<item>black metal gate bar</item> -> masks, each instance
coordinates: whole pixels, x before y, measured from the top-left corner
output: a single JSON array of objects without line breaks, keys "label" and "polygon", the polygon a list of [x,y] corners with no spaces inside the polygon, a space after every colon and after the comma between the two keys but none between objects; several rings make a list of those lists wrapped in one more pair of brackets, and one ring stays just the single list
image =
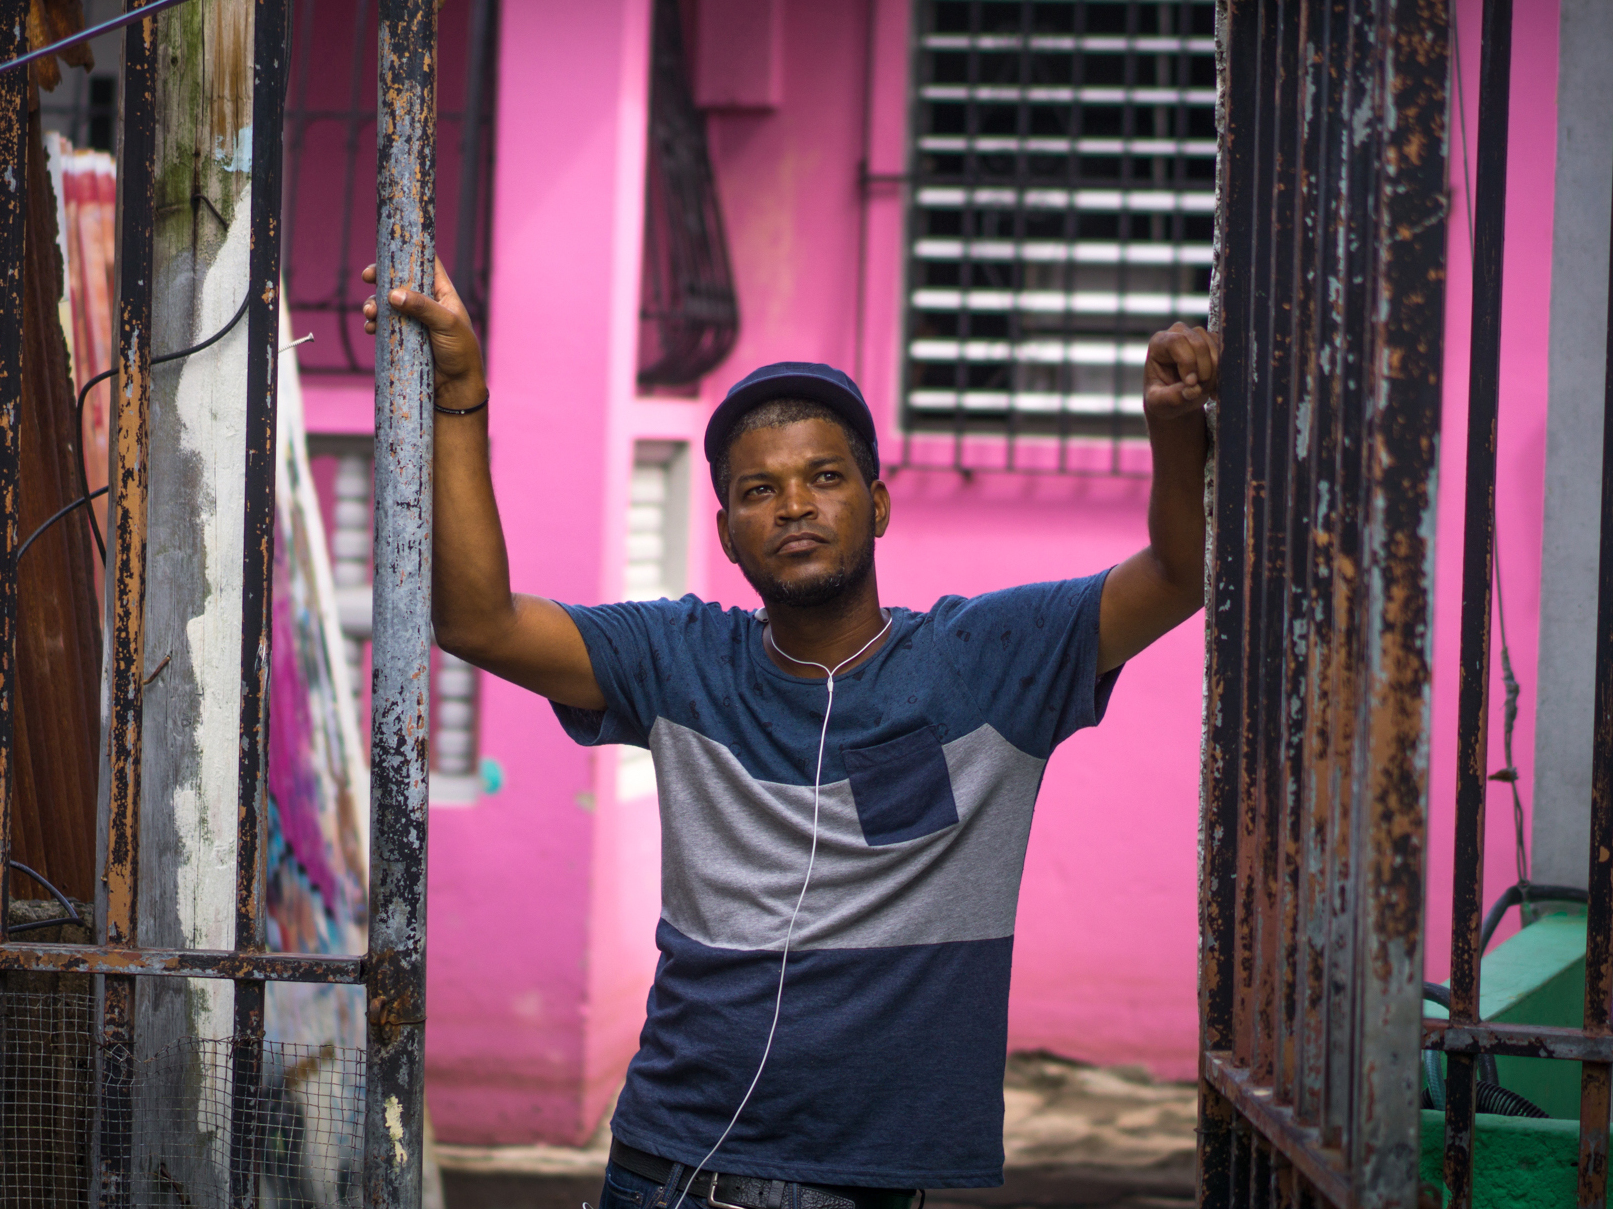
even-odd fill
[{"label": "black metal gate bar", "polygon": [[[1201,1029],[1200,1134],[1196,1197],[1203,1209],[1230,1209],[1240,1121],[1227,1090],[1213,1076],[1214,1056],[1230,1052],[1234,1044],[1234,1008],[1237,971],[1236,885],[1242,770],[1243,640],[1247,614],[1242,588],[1244,579],[1243,505],[1248,459],[1248,417],[1241,402],[1220,405],[1215,413],[1209,544],[1209,605],[1206,609],[1206,675],[1201,828],[1199,998]],[[1216,282],[1221,331],[1246,331],[1251,321],[1248,249],[1254,222],[1253,172],[1256,107],[1254,88],[1229,88],[1227,82],[1254,76],[1258,30],[1249,20],[1231,22],[1225,3],[1218,8],[1218,65],[1221,147],[1219,159]],[[1224,382],[1240,382],[1248,378],[1246,345],[1228,340],[1220,362]]]},{"label": "black metal gate bar", "polygon": [[[1280,519],[1286,571],[1272,628],[1273,658],[1280,677],[1272,782],[1282,821],[1279,837],[1276,1015],[1275,1086],[1277,1102],[1297,1108],[1302,1077],[1301,1022],[1302,963],[1299,942],[1303,901],[1305,810],[1301,790],[1307,717],[1305,710],[1305,648],[1309,553],[1310,452],[1304,362],[1308,328],[1305,318],[1315,294],[1299,267],[1306,263],[1307,231],[1298,218],[1308,193],[1304,134],[1310,127],[1308,108],[1313,71],[1308,50],[1313,13],[1309,5],[1286,10],[1280,64],[1287,77],[1278,114],[1278,165],[1282,191],[1274,203],[1274,223],[1278,236],[1274,268],[1274,319],[1272,337],[1274,384],[1282,393],[1287,420],[1280,438],[1286,447],[1288,505]],[[1291,1198],[1292,1167],[1285,1161],[1279,1164],[1274,1187],[1279,1198]]]},{"label": "black metal gate bar", "polygon": [[1338,513],[1331,491],[1337,458],[1337,407],[1318,370],[1326,308],[1317,284],[1325,278],[1330,183],[1338,179],[1337,141],[1328,139],[1332,115],[1330,13],[1327,5],[1307,6],[1301,44],[1303,105],[1296,135],[1299,180],[1296,203],[1300,217],[1295,271],[1302,284],[1295,302],[1293,368],[1296,416],[1296,471],[1290,534],[1292,556],[1304,561],[1294,580],[1290,609],[1290,689],[1299,706],[1286,756],[1291,765],[1288,792],[1294,796],[1298,818],[1295,947],[1294,1113],[1297,1120],[1321,1124],[1327,1055],[1326,972],[1331,901],[1328,878],[1331,801],[1329,708],[1334,696],[1327,690],[1332,670],[1333,584],[1329,574],[1333,545],[1330,538]]},{"label": "black metal gate bar", "polygon": [[[122,117],[117,176],[119,374],[114,378],[113,403],[115,452],[110,492],[106,627],[110,647],[108,700],[106,862],[103,879],[104,912],[97,911],[97,923],[108,946],[133,949],[137,939],[147,522],[147,454],[152,332],[155,132],[156,20],[148,17],[125,27]],[[132,1087],[136,981],[132,975],[108,975],[101,980],[102,1010],[98,1138],[99,1202],[103,1209],[121,1209],[132,1204]],[[129,0],[127,12],[143,7],[142,0]]]},{"label": "black metal gate bar", "polygon": [[[243,536],[241,686],[236,878],[235,951],[261,954],[266,948],[265,894],[268,806],[269,698],[276,505],[276,446],[281,262],[280,245],[282,133],[289,50],[287,30],[289,0],[256,0],[253,16],[254,55],[252,177],[251,181],[245,475]],[[230,1154],[231,1199],[234,1209],[250,1209],[258,1200],[259,1105],[265,1023],[265,980],[245,977],[234,984]]]},{"label": "black metal gate bar", "polygon": [[[1242,730],[1241,793],[1247,806],[1240,821],[1238,920],[1239,974],[1235,1012],[1239,1022],[1233,1055],[1259,1086],[1269,1086],[1271,1074],[1269,970],[1269,943],[1275,856],[1267,839],[1271,824],[1263,763],[1265,726],[1273,703],[1264,644],[1270,552],[1266,538],[1270,511],[1281,504],[1283,469],[1277,468],[1278,483],[1273,484],[1268,437],[1272,406],[1268,335],[1271,309],[1271,204],[1275,164],[1277,0],[1256,0],[1245,9],[1258,28],[1254,180],[1256,216],[1250,248],[1252,293],[1247,386],[1242,401],[1249,414],[1249,471],[1244,493],[1244,593],[1250,615],[1243,664],[1245,711]],[[1258,1163],[1258,1145],[1251,1156]]]},{"label": "black metal gate bar", "polygon": [[[0,944],[6,940],[10,876],[10,809],[15,786],[14,741],[16,700],[17,548],[20,541],[20,409],[22,393],[24,250],[27,191],[28,75],[21,70],[0,74],[0,161],[12,167],[0,195]],[[5,0],[0,5],[0,60],[11,59],[26,50],[27,0]]]},{"label": "black metal gate bar", "polygon": [[[1613,254],[1610,250],[1607,365],[1603,427],[1603,456],[1593,743],[1592,784],[1585,976],[1584,1031],[1589,1037],[1604,1041],[1610,1037],[1610,1002],[1613,998]],[[1600,1208],[1605,1204],[1608,1167],[1610,1092],[1613,1088],[1613,1063],[1587,1060],[1582,1065],[1578,1191],[1578,1205]]]},{"label": "black metal gate bar", "polygon": [[422,1171],[426,889],[432,490],[433,361],[424,329],[401,319],[387,304],[388,292],[397,286],[430,293],[434,275],[434,219],[436,0],[380,0],[377,297],[374,586],[374,621],[371,767],[371,871],[369,907],[367,1095],[365,1192],[370,1205],[419,1205]]},{"label": "black metal gate bar", "polygon": [[[1468,1025],[1479,1020],[1480,974],[1485,823],[1488,759],[1487,734],[1491,653],[1491,623],[1503,256],[1504,251],[1512,0],[1484,0],[1476,177],[1469,396],[1463,547],[1461,641],[1458,680],[1458,716],[1449,1020]],[[1447,1058],[1445,1179],[1452,1209],[1471,1209],[1476,1055],[1452,1054]]]}]

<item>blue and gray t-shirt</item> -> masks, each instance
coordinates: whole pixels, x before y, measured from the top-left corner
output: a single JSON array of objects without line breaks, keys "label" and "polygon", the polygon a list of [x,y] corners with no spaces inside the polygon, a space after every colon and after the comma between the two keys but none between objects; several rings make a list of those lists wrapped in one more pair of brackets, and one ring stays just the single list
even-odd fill
[{"label": "blue and gray t-shirt", "polygon": [[[1099,604],[1103,575],[939,600],[927,614],[895,607],[889,638],[869,660],[838,678],[825,751],[816,867],[795,929],[776,1040],[755,1094],[711,1166],[729,1173],[808,1182],[886,1187],[992,1186],[1000,1183],[1007,1010],[1017,897],[1034,803],[1047,759],[1058,742],[1101,718],[1115,674],[1097,677]],[[810,850],[814,775],[826,696],[824,680],[798,678],[778,668],[764,651],[760,618],[690,597],[568,610],[584,637],[608,709],[598,712],[555,706],[564,728],[577,742],[647,745],[654,754],[662,821],[662,914],[656,935],[660,954],[645,1026],[611,1125],[616,1138],[672,1161],[696,1165],[725,1129],[757,1068],[773,1015],[780,956]]]}]

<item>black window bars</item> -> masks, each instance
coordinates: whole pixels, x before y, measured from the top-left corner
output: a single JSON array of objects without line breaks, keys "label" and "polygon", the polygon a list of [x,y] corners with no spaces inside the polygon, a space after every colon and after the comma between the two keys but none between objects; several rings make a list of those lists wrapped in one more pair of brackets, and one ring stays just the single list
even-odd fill
[{"label": "black window bars", "polygon": [[[1079,473],[1142,473],[1122,466],[1120,441],[1142,436],[1141,377],[1148,336],[1179,317],[1201,324],[1207,316],[1213,233],[1215,138],[1214,6],[1206,0],[968,0],[926,0],[916,9],[902,398],[903,464]],[[1107,456],[1071,455],[1074,441],[1108,447]]]},{"label": "black window bars", "polygon": [[[361,957],[265,952],[264,908],[270,594],[273,561],[276,378],[281,247],[278,226],[290,0],[255,0],[246,493],[244,546],[236,947],[232,951],[150,950],[137,939],[146,508],[146,447],[151,357],[157,23],[148,15],[125,26],[120,169],[119,289],[115,323],[123,389],[118,392],[109,533],[107,857],[97,918],[100,943],[82,946],[27,943],[7,936],[0,917],[0,979],[7,970],[98,975],[97,1132],[91,1174],[97,1202],[108,1209],[133,1205],[136,1196],[131,1142],[135,980],[142,977],[220,978],[235,981],[235,1036],[231,1040],[230,1154],[233,1204],[256,1204],[264,984],[271,980],[364,986],[367,1020],[364,1200],[372,1204],[419,1205],[422,1161],[425,894],[431,492],[431,358],[422,330],[404,324],[383,303],[395,285],[430,288],[433,244],[435,0],[380,0],[378,95],[386,118],[378,152],[378,296],[383,300],[378,362],[369,951]],[[23,172],[4,172],[11,185],[0,190],[0,874],[7,870],[15,658]],[[0,163],[25,162],[26,74],[0,70]],[[0,0],[0,63],[26,51],[27,0]]]},{"label": "black window bars", "polygon": [[[372,342],[363,332],[359,305],[370,291],[358,278],[370,255],[369,232],[377,218],[366,180],[377,146],[377,102],[371,87],[377,44],[376,0],[292,0],[293,47],[286,109],[284,271],[288,304],[296,330],[312,332],[317,339],[298,356],[302,374],[370,375],[374,364]],[[438,147],[439,213],[443,232],[439,252],[485,346],[490,253],[499,0],[446,0],[439,14],[438,121],[444,132]]]}]

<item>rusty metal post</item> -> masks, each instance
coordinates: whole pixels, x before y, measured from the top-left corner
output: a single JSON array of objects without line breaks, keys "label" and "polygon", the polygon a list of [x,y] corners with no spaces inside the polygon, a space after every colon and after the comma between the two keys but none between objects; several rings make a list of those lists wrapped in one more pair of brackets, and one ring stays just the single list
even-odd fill
[{"label": "rusty metal post", "polygon": [[[243,536],[241,680],[241,737],[239,749],[235,948],[240,951],[259,953],[266,949],[265,893],[268,804],[269,694],[276,501],[276,440],[281,246],[280,235],[282,136],[288,61],[289,0],[256,0],[254,11],[254,71],[246,422],[246,476]],[[260,978],[235,982],[232,1059],[231,1202],[235,1209],[248,1209],[257,1203],[258,1103],[262,1078],[265,984]]]},{"label": "rusty metal post", "polygon": [[[10,825],[15,776],[13,743],[16,717],[17,582],[16,553],[20,535],[20,425],[22,388],[24,241],[27,204],[27,71],[18,69],[0,74],[0,944],[6,940],[10,879]],[[0,5],[0,61],[27,51],[26,21],[29,0],[4,0]]]},{"label": "rusty metal post", "polygon": [[1426,832],[1435,473],[1442,395],[1446,211],[1445,174],[1449,13],[1436,0],[1387,0],[1379,16],[1383,122],[1376,232],[1379,266],[1369,326],[1372,356],[1368,369],[1367,545],[1361,742],[1360,999],[1355,1103],[1360,1113],[1350,1150],[1358,1204],[1364,1209],[1415,1206],[1418,1197],[1424,847]]},{"label": "rusty metal post", "polygon": [[1333,99],[1336,95],[1329,53],[1334,52],[1330,5],[1310,3],[1302,46],[1304,105],[1299,188],[1300,236],[1297,270],[1305,286],[1296,307],[1294,359],[1297,427],[1308,430],[1301,482],[1295,485],[1295,554],[1305,553],[1301,599],[1295,604],[1291,681],[1299,692],[1302,729],[1291,756],[1298,764],[1294,791],[1302,807],[1298,838],[1301,868],[1295,926],[1297,972],[1294,1050],[1296,1119],[1310,1127],[1321,1126],[1326,1053],[1326,964],[1329,904],[1328,882],[1331,788],[1328,729],[1333,622],[1331,569],[1337,504],[1331,490],[1337,456],[1336,406],[1319,372],[1326,309],[1327,217],[1331,203],[1330,186],[1338,177]]},{"label": "rusty metal post", "polygon": [[403,320],[387,306],[388,291],[400,287],[429,292],[434,278],[435,0],[382,0],[380,7],[378,193],[375,513],[371,775],[371,862],[369,952],[366,966],[368,1010],[366,1194],[369,1205],[408,1209],[420,1204],[422,1163],[430,616],[432,485],[433,362],[424,329]]},{"label": "rusty metal post", "polygon": [[[1491,653],[1491,623],[1503,259],[1504,253],[1512,0],[1484,0],[1476,181],[1469,396],[1467,429],[1461,637],[1458,683],[1457,762],[1451,953],[1451,1022],[1476,1023],[1479,1009],[1485,815],[1488,763],[1487,734]],[[1445,1179],[1452,1209],[1469,1209],[1472,1203],[1472,1171],[1475,1100],[1475,1055],[1450,1054],[1447,1075]]]},{"label": "rusty metal post", "polygon": [[[136,947],[146,574],[147,440],[151,361],[157,22],[149,17],[125,27],[123,93],[117,183],[118,218],[117,309],[119,355],[114,402],[115,447],[111,484],[106,618],[110,648],[108,698],[106,860],[103,878],[104,913],[99,923],[108,946]],[[132,1092],[135,977],[109,974],[102,979],[98,1182],[101,1209],[117,1209],[132,1204]],[[129,0],[129,11],[143,7],[141,0]]]},{"label": "rusty metal post", "polygon": [[[1251,84],[1257,47],[1258,0],[1222,0],[1217,9],[1218,74],[1222,82],[1217,223],[1217,291],[1221,300],[1220,325],[1226,341],[1221,363],[1222,399],[1216,417],[1209,553],[1209,596],[1205,613],[1207,653],[1203,769],[1201,789],[1200,952],[1199,994],[1202,1061],[1231,1052],[1234,1042],[1239,787],[1242,779],[1243,653],[1245,630],[1243,504],[1248,455],[1248,419],[1243,402],[1249,386],[1248,352],[1242,334],[1249,330],[1250,252],[1254,209],[1254,90]],[[1234,1185],[1241,1142],[1232,1103],[1216,1089],[1203,1069],[1200,1082],[1198,1201],[1208,1209],[1226,1209],[1236,1203]]]},{"label": "rusty metal post", "polygon": [[1330,498],[1336,502],[1331,565],[1333,626],[1331,641],[1328,777],[1330,846],[1328,870],[1329,913],[1326,964],[1326,1063],[1323,1081],[1322,1134],[1328,1145],[1346,1148],[1352,1139],[1353,1087],[1359,1055],[1354,1027],[1358,1006],[1357,916],[1359,909],[1359,702],[1363,680],[1360,653],[1363,629],[1365,537],[1363,484],[1367,415],[1362,381],[1370,366],[1370,351],[1362,335],[1369,327],[1371,285],[1376,277],[1378,251],[1371,239],[1357,238],[1358,229],[1374,229],[1380,146],[1375,140],[1357,138],[1352,123],[1341,117],[1375,105],[1377,12],[1373,0],[1343,0],[1334,4],[1329,27],[1341,78],[1333,109],[1340,116],[1328,154],[1338,154],[1336,200],[1327,213],[1327,288],[1329,303],[1320,386],[1335,408],[1336,464],[1330,467]]},{"label": "rusty metal post", "polygon": [[[1589,855],[1584,1030],[1591,1038],[1607,1038],[1613,1031],[1609,1008],[1613,998],[1613,255],[1610,251],[1608,328],[1603,431],[1603,453],[1593,737],[1592,789]],[[1610,1096],[1613,1092],[1613,1064],[1585,1061],[1582,1070],[1577,1204],[1583,1208],[1605,1206],[1608,1169]]]}]

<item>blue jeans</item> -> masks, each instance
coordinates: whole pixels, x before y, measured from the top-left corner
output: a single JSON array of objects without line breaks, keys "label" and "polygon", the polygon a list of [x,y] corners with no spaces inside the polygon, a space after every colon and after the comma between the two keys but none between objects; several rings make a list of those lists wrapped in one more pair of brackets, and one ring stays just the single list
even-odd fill
[{"label": "blue jeans", "polygon": [[[636,1174],[614,1163],[607,1166],[603,1187],[595,1209],[671,1209],[677,1203],[678,1193],[655,1181]],[[683,1209],[706,1209],[705,1198],[692,1194],[684,1198]],[[891,1198],[893,1203],[906,1206],[917,1200],[922,1207],[922,1200],[901,1195]],[[680,1170],[677,1179],[681,1183],[687,1175],[687,1168]]]},{"label": "blue jeans", "polygon": [[[595,1209],[653,1209],[660,1204],[664,1187],[652,1180],[629,1171],[613,1162],[607,1166],[599,1201]],[[705,1199],[690,1195],[685,1198],[685,1205],[698,1209],[704,1209]],[[665,1209],[671,1209],[671,1205],[676,1199],[675,1195],[667,1200]]]}]

